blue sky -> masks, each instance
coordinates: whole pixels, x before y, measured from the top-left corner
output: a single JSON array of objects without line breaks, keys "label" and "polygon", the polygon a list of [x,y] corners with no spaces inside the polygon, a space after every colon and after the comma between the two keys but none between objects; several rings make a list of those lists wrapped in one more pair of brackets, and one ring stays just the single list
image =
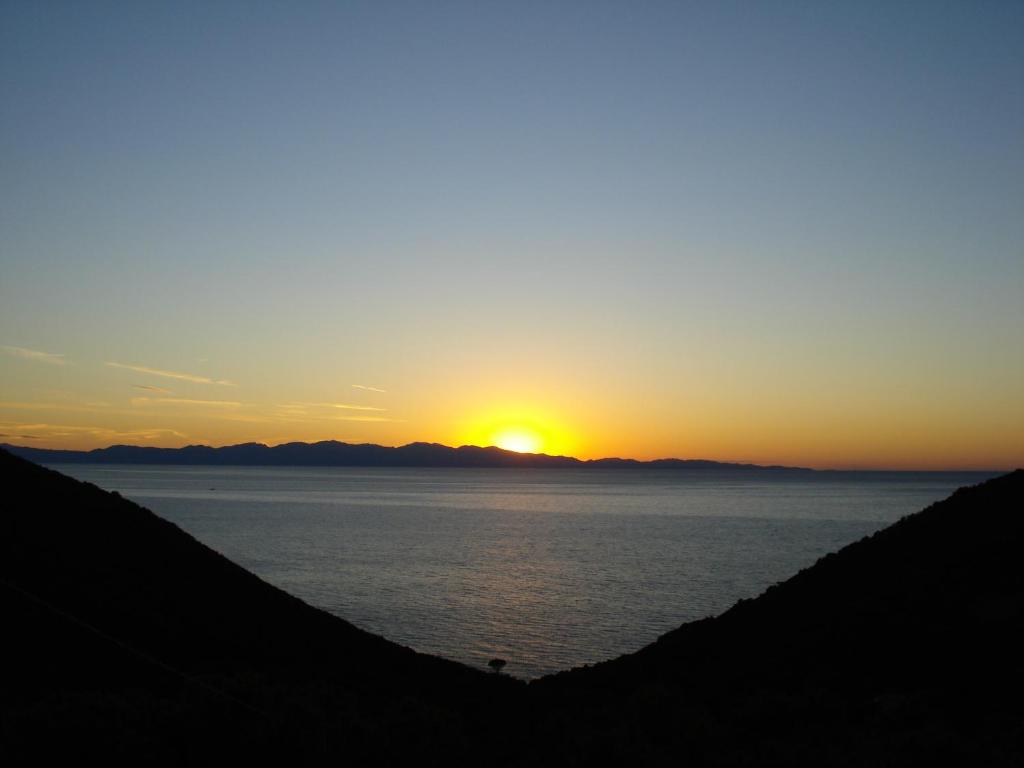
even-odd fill
[{"label": "blue sky", "polygon": [[[74,365],[46,365],[12,353],[0,358],[4,403],[108,402],[131,411],[110,360],[240,382],[245,407],[324,398],[358,380],[385,382],[397,420],[339,436],[386,442],[458,438],[489,410],[542,413],[576,436],[566,446],[582,453],[687,454],[868,463],[898,435],[920,434],[886,461],[931,464],[1024,460],[1021,352],[1024,308],[1024,7],[1019,3],[304,3],[3,3],[0,30],[0,345],[57,353]],[[82,415],[81,426],[143,422],[212,442],[330,436],[320,426],[246,422],[202,426],[200,414]],[[26,421],[25,408],[0,412],[11,428],[69,421],[54,411]],[[854,429],[864,418],[886,426],[874,442]],[[773,448],[769,437],[786,424],[795,432]],[[727,415],[747,414],[747,432]]]}]

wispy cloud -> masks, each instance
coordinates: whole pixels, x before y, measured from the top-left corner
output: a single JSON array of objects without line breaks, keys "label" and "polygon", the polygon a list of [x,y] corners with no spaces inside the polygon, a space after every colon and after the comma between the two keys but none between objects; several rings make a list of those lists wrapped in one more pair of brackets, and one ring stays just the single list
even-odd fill
[{"label": "wispy cloud", "polygon": [[387,411],[388,409],[379,407],[338,403],[321,403],[313,402],[311,403],[297,403],[281,406],[283,408],[289,408],[293,407],[298,408],[310,407],[327,408],[361,411]]},{"label": "wispy cloud", "polygon": [[63,403],[28,401],[30,402],[4,401],[0,403],[0,409],[37,410],[54,410],[93,413],[97,412],[106,408],[108,404],[104,403]]},{"label": "wispy cloud", "polygon": [[[156,428],[152,429],[142,429],[123,431],[111,431],[114,437],[122,439],[155,439],[160,437],[169,436],[180,438],[187,438],[186,434],[177,430],[162,428]],[[94,432],[94,434],[102,434],[104,430],[100,429]]]},{"label": "wispy cloud", "polygon": [[385,417],[367,416],[337,416],[333,417],[327,417],[332,420],[341,421],[364,422],[393,422],[397,423],[404,422],[404,419],[397,419]]},{"label": "wispy cloud", "polygon": [[126,430],[120,430],[99,426],[67,425],[43,423],[28,424],[7,422],[0,424],[4,429],[26,430],[25,434],[17,435],[24,439],[39,439],[43,440],[62,437],[71,437],[89,435],[100,440],[112,440],[155,439],[166,436],[185,438],[186,434],[173,429],[161,428],[146,428]]},{"label": "wispy cloud", "polygon": [[280,419],[257,414],[252,414],[240,413],[235,410],[228,409],[223,413],[211,414],[210,418],[226,421],[243,423],[260,424],[264,425],[278,422],[299,421],[306,421],[302,420]]},{"label": "wispy cloud", "polygon": [[380,393],[386,393],[386,390],[380,388],[359,384],[352,384],[351,386],[354,388],[363,390],[368,391]]},{"label": "wispy cloud", "polygon": [[211,384],[223,386],[236,386],[233,382],[226,380],[216,380],[208,377],[185,373],[152,368],[146,366],[132,365],[115,362],[107,362],[106,365],[110,367],[129,370],[140,373],[196,383]]},{"label": "wispy cloud", "polygon": [[215,407],[230,408],[235,408],[242,407],[243,403],[235,401],[208,400],[177,398],[161,398],[140,397],[131,399],[132,405],[191,405]]},{"label": "wispy cloud", "polygon": [[36,362],[40,362],[55,365],[65,365],[69,364],[62,354],[57,354],[25,348],[13,346],[0,346],[0,350],[3,350],[7,354]]},{"label": "wispy cloud", "polygon": [[156,386],[148,385],[133,384],[132,387],[137,389],[155,392],[161,394],[171,394],[171,390]]}]

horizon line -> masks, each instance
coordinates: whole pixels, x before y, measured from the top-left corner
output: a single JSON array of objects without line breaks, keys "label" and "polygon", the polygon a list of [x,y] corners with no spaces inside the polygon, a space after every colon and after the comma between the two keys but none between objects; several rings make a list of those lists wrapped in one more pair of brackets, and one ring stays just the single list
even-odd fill
[{"label": "horizon line", "polygon": [[[812,467],[782,464],[776,462],[764,463],[746,460],[667,457],[640,459],[617,456],[606,456],[588,459],[562,454],[551,454],[513,451],[494,445],[463,444],[457,447],[434,441],[418,440],[398,445],[387,445],[370,442],[350,442],[329,439],[311,442],[299,440],[271,444],[257,441],[216,445],[193,443],[177,447],[115,443],[102,447],[87,449],[65,448],[48,448],[3,442],[0,446],[39,451],[59,451],[71,453],[86,454],[118,447],[174,451],[190,448],[208,448],[214,450],[244,446],[258,446],[269,449],[287,445],[302,445],[311,446],[329,443],[353,446],[367,446],[393,450],[419,445],[434,446],[450,450],[471,449],[495,451],[513,456],[536,457],[571,460],[584,464],[614,461],[635,463],[640,465],[661,462],[684,462],[721,464],[757,468],[812,472],[900,472],[933,473],[942,472],[983,474],[988,473],[1008,473],[1024,467],[990,468],[955,468],[933,469],[853,466],[849,467]],[[553,469],[557,467],[531,467],[541,469]]]}]

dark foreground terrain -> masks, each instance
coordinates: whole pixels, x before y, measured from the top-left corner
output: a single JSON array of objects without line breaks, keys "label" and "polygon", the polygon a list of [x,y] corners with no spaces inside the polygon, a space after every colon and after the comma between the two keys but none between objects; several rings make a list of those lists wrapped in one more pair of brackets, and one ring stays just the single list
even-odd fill
[{"label": "dark foreground terrain", "polygon": [[929,764],[1024,765],[1024,572],[1024,471],[967,489],[825,559],[754,600],[742,601],[720,617],[687,624],[633,655],[527,684],[410,651],[309,606],[262,581],[136,504],[0,451],[4,509],[0,517],[0,760],[4,765],[43,764],[55,759],[155,765],[249,764],[452,765],[523,765],[883,766]]}]

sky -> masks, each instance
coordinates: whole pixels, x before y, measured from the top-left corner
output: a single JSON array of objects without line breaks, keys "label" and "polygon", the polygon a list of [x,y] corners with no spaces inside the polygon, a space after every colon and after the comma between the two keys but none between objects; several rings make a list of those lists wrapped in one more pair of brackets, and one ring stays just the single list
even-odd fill
[{"label": "sky", "polygon": [[490,444],[581,456],[681,457],[842,468],[1008,468],[1024,465],[1024,8],[1021,2],[377,2],[0,3],[0,443],[86,449],[118,443],[172,446],[331,439],[397,445],[415,441]]}]

